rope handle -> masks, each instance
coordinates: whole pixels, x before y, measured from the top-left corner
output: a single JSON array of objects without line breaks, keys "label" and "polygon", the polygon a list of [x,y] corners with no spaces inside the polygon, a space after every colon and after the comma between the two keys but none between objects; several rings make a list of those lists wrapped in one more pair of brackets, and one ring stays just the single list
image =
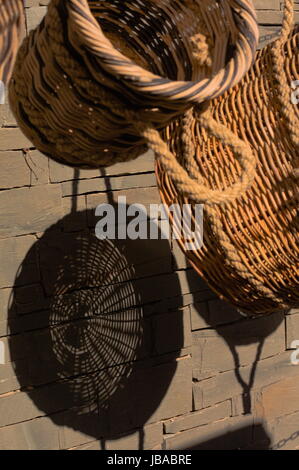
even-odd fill
[{"label": "rope handle", "polygon": [[[236,272],[252,286],[259,295],[271,299],[275,303],[279,303],[281,308],[287,310],[289,307],[281,296],[276,294],[265,284],[264,280],[259,278],[257,275],[252,273],[248,266],[245,265],[234,245],[223,227],[215,206],[207,206],[206,212],[215,235],[218,239],[220,245],[225,254],[226,262],[232,266]],[[294,5],[293,0],[285,0],[285,6],[284,19],[282,27],[281,35],[272,49],[274,52],[276,70],[278,82],[280,86],[280,91],[284,90],[284,93],[279,93],[279,97],[284,115],[288,120],[294,112],[294,109],[290,110],[289,104],[291,103],[290,96],[286,97],[285,92],[288,88],[286,75],[284,71],[284,58],[282,50],[292,29],[294,17]],[[298,139],[298,134],[291,137]],[[295,174],[299,173],[296,169]]]},{"label": "rope handle", "polygon": [[[197,169],[195,157],[195,149],[192,145],[191,126],[193,110],[189,110],[183,118],[182,143],[185,147],[184,155],[187,171],[177,160],[175,156],[163,141],[158,131],[152,128],[146,128],[142,130],[142,134],[146,139],[150,147],[155,153],[157,159],[176,185],[177,189],[185,196],[196,203],[215,204],[225,205],[233,202],[240,197],[252,186],[256,173],[256,158],[249,144],[244,142],[229,129],[216,121],[208,110],[198,115],[198,121],[211,137],[215,137],[224,145],[228,146],[233,152],[243,171],[239,181],[224,190],[212,190],[203,184],[203,180]],[[297,147],[299,144],[299,132],[298,119],[289,98],[287,78],[284,72],[284,58],[282,49],[288,38],[294,22],[294,0],[285,0],[284,18],[280,37],[276,42],[272,49],[275,58],[274,68],[279,86],[279,98],[281,102],[283,114],[289,127],[292,139]]]},{"label": "rope handle", "polygon": [[252,184],[256,173],[256,158],[250,146],[239,138],[230,130],[223,125],[217,122],[211,115],[210,110],[201,113],[198,119],[200,125],[206,129],[209,134],[219,139],[225,145],[231,148],[243,171],[239,181],[224,190],[215,190],[211,189],[204,184],[202,178],[193,166],[196,165],[194,157],[195,153],[195,148],[190,144],[191,140],[191,128],[192,114],[193,110],[189,110],[184,117],[183,132],[189,134],[185,140],[185,145],[189,145],[188,151],[184,152],[186,160],[186,165],[191,175],[190,177],[186,170],[177,160],[175,156],[169,149],[167,145],[160,136],[159,132],[152,128],[144,128],[140,131],[147,141],[150,148],[154,151],[157,160],[175,184],[178,190],[187,197],[196,203],[215,204],[228,204],[233,202],[247,191]]}]

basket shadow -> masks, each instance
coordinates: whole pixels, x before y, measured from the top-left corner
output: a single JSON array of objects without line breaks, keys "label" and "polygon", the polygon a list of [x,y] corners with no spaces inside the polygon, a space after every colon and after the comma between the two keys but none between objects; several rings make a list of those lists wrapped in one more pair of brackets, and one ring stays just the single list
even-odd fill
[{"label": "basket shadow", "polygon": [[[180,308],[181,296],[180,284],[176,274],[171,272],[171,253],[168,240],[99,240],[94,233],[94,211],[80,212],[74,211],[45,232],[28,252],[18,271],[10,304],[9,320],[10,326],[10,352],[21,390],[27,393],[42,415],[46,415],[56,424],[79,432],[100,441],[103,449],[107,438],[112,440],[118,435],[139,432],[139,449],[144,448],[142,426],[155,420],[154,415],[169,388],[177,367],[176,358],[184,343],[182,321],[177,317],[164,333],[171,336],[167,347],[160,343],[163,333],[159,324],[159,315],[168,312],[161,305],[169,299],[175,299],[176,310]],[[92,229],[78,230],[86,216]],[[38,267],[38,282],[32,283],[32,273]],[[25,360],[20,360],[20,338],[23,356],[25,350]],[[156,303],[161,306],[156,315]]]},{"label": "basket shadow", "polygon": [[264,450],[271,450],[271,439],[267,432],[262,424],[255,425],[254,432],[257,442],[252,444],[248,444],[252,439],[252,426],[250,425],[229,430],[227,433],[215,435],[209,439],[197,443],[193,441],[188,444],[188,450]]},{"label": "basket shadow", "polygon": [[[259,361],[273,355],[272,349],[275,338],[268,343],[267,340],[278,328],[283,326],[283,324],[286,312],[282,311],[271,314],[259,315],[256,317],[245,317],[245,314],[225,301],[218,299],[216,308],[211,307],[210,302],[206,308],[200,302],[194,304],[194,314],[200,318],[200,330],[194,334],[198,334],[197,340],[205,344],[206,340],[210,338],[210,347],[201,351],[202,356],[208,355],[205,361],[207,370],[202,370],[200,366],[196,363],[196,358],[193,358],[194,364],[194,368],[202,371],[197,378],[199,380],[215,375],[219,372],[225,372],[233,369],[237,381],[240,385],[242,397],[243,410],[243,414],[250,414],[252,411],[252,390],[255,384],[256,373]],[[216,354],[218,361],[214,360],[213,347],[217,349],[224,340],[231,357],[223,348],[221,358]],[[194,283],[192,271],[188,271],[188,276]],[[203,282],[199,276],[199,283]],[[215,295],[210,295],[215,298]]]}]

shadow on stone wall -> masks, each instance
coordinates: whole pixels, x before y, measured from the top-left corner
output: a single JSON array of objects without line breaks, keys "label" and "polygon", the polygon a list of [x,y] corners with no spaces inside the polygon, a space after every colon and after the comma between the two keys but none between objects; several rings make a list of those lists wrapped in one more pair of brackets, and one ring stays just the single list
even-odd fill
[{"label": "shadow on stone wall", "polygon": [[[237,382],[239,383],[243,391],[242,397],[243,403],[243,414],[249,414],[252,412],[251,391],[254,385],[255,378],[258,362],[262,359],[263,349],[268,337],[279,327],[284,320],[285,312],[280,312],[268,315],[263,315],[253,318],[245,318],[243,314],[225,301],[219,301],[218,309],[212,311],[208,308],[203,310],[199,305],[195,304],[194,308],[205,324],[206,330],[202,333],[204,338],[220,336],[225,342],[232,355],[234,363],[234,370]],[[243,364],[238,353],[238,347],[249,346],[256,349],[255,360],[250,363],[251,369],[246,379],[243,378],[242,366],[250,364]],[[187,271],[191,281],[192,271]],[[194,361],[194,368],[198,367]]]},{"label": "shadow on stone wall", "polygon": [[[166,297],[175,297],[179,306],[181,296],[180,285],[176,274],[171,273],[171,254],[168,240],[98,240],[94,233],[94,211],[84,212],[73,211],[56,225],[49,228],[29,251],[18,271],[12,298],[9,318],[11,332],[14,333],[14,321],[17,316],[22,319],[23,346],[26,350],[26,361],[18,361],[20,351],[13,334],[10,338],[11,359],[16,361],[16,373],[22,389],[26,391],[43,415],[49,415],[56,424],[67,427],[101,440],[103,449],[107,438],[112,439],[118,434],[134,432],[150,420],[166,393],[177,368],[176,356],[183,345],[183,323],[177,321],[164,333],[172,336],[170,352],[157,347],[152,318],[143,307]],[[30,282],[32,269],[38,264],[40,273],[39,292],[22,287]],[[86,217],[93,229],[77,231]],[[139,449],[144,447],[142,429],[139,433]],[[163,351],[160,358],[159,350]]]},{"label": "shadow on stone wall", "polygon": [[198,442],[190,441],[187,445],[187,450],[260,450],[271,450],[271,439],[261,423],[255,426],[254,433],[258,441],[254,444],[248,445],[248,442],[252,442],[252,437],[253,429],[251,425],[237,428],[238,429],[232,429],[225,433],[217,435],[205,441]]}]

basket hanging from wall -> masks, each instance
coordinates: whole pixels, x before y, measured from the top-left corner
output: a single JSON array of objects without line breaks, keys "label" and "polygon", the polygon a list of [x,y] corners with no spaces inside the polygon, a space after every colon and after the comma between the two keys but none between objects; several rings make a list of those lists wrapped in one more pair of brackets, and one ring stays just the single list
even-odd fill
[{"label": "basket hanging from wall", "polygon": [[156,171],[161,197],[168,208],[173,204],[191,204],[193,217],[196,203],[204,203],[204,220],[203,247],[186,251],[186,241],[170,211],[170,216],[181,247],[194,268],[220,296],[244,311],[254,315],[298,307],[299,303],[299,138],[299,109],[292,97],[292,83],[299,79],[299,27],[293,28],[293,17],[292,2],[287,0],[283,30],[278,40],[257,53],[255,64],[239,84],[212,102],[209,108],[204,112],[195,107],[167,128],[163,140],[170,140],[170,151],[158,153]]},{"label": "basket hanging from wall", "polygon": [[251,66],[257,46],[258,30],[255,12],[251,0],[100,0],[96,1],[78,0],[51,0],[46,16],[37,29],[26,38],[20,49],[10,86],[10,103],[20,128],[38,149],[48,156],[66,164],[83,167],[100,167],[135,158],[146,150],[146,139],[140,135],[139,125],[149,125],[160,130],[192,105],[202,103],[221,94],[240,80]]},{"label": "basket hanging from wall", "polygon": [[7,84],[10,78],[15,58],[19,45],[23,31],[24,24],[23,23],[23,15],[24,9],[23,0],[0,0],[0,79],[2,83]]}]

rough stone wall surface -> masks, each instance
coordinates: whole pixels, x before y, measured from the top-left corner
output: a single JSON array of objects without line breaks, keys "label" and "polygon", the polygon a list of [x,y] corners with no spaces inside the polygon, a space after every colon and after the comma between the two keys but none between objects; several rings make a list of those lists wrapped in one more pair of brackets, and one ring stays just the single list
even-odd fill
[{"label": "rough stone wall surface", "polygon": [[[18,129],[7,105],[0,105],[0,449],[217,449],[260,448],[299,449],[299,366],[292,365],[290,359],[292,342],[299,338],[299,310],[284,316],[280,314],[249,321],[228,305],[218,299],[190,268],[176,245],[165,240],[97,244],[93,236],[96,221],[94,210],[98,204],[117,200],[117,196],[126,196],[128,204],[136,202],[146,205],[159,202],[153,169],[153,156],[149,152],[136,161],[108,168],[105,174],[95,171],[76,171],[49,160],[34,149]],[[263,45],[277,34],[282,17],[281,0],[256,0]],[[28,31],[40,22],[46,10],[47,0],[26,0],[26,22]],[[63,289],[65,285],[74,287],[67,294]],[[94,279],[100,279],[102,288],[98,287]]]}]

